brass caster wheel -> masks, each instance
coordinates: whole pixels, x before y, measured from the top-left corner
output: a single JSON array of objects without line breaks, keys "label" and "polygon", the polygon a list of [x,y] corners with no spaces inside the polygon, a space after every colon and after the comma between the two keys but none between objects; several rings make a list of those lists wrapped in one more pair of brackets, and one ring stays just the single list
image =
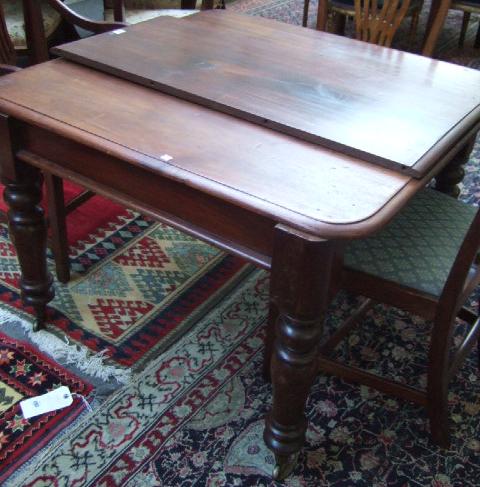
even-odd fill
[{"label": "brass caster wheel", "polygon": [[276,464],[273,470],[272,475],[273,480],[277,481],[281,481],[288,477],[294,469],[297,463],[298,453],[296,453],[289,456],[285,456],[275,455]]}]

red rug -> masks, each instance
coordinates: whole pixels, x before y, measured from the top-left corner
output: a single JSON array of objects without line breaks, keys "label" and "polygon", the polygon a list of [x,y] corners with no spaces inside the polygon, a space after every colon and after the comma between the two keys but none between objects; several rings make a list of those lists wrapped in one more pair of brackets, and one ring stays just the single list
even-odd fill
[{"label": "red rug", "polygon": [[43,448],[53,437],[57,435],[76,419],[86,406],[79,397],[75,397],[72,405],[66,408],[34,417],[27,420],[23,418],[19,403],[23,399],[43,394],[62,385],[68,386],[71,392],[80,394],[88,400],[93,387],[77,377],[25,342],[12,339],[0,332],[0,484],[18,468]]},{"label": "red rug", "polygon": [[[125,208],[99,196],[95,195],[69,215],[67,219],[67,231],[69,244],[74,245],[77,241],[85,239],[99,228],[106,226],[108,223],[127,213]],[[65,202],[70,202],[84,190],[78,186],[65,180],[64,187]],[[3,199],[4,198],[0,198],[0,211],[7,212],[7,206]],[[42,205],[48,214],[45,191],[44,190]],[[4,187],[0,185],[2,193]]]},{"label": "red rug", "polygon": [[[114,364],[126,367],[142,368],[149,360],[163,351],[193,326],[202,316],[251,271],[252,267],[240,259],[229,255],[173,229],[114,204],[103,198],[96,196],[67,217],[69,237],[72,279],[66,286],[56,282],[56,297],[47,309],[48,317],[47,330],[62,338],[66,336],[75,343],[86,346],[94,353],[102,353]],[[20,310],[24,309],[18,294],[19,269],[14,248],[9,239],[6,227],[0,228],[0,302]],[[64,189],[69,197],[79,191],[67,182]]]}]

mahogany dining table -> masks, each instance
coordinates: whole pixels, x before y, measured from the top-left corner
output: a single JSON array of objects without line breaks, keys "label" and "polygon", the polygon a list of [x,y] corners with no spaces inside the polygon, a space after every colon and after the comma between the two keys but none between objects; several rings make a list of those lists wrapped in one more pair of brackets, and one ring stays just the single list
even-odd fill
[{"label": "mahogany dining table", "polygon": [[54,295],[54,285],[46,264],[46,224],[41,205],[42,173],[47,172],[76,183],[271,270],[270,325],[276,323],[275,342],[266,344],[266,356],[273,388],[272,406],[265,423],[264,440],[277,459],[273,477],[282,479],[295,467],[295,459],[304,444],[307,427],[305,412],[307,397],[317,372],[316,355],[327,304],[341,286],[343,245],[350,239],[366,237],[386,225],[417,191],[434,178],[442,189],[453,193],[471,144],[480,126],[480,73],[470,69],[274,21],[219,11],[206,11],[181,19],[161,18],[62,46],[55,53],[64,58],[42,63],[0,79],[0,168],[9,210],[9,224],[22,272],[20,284],[24,304],[35,308],[39,327],[46,319],[46,306]]}]

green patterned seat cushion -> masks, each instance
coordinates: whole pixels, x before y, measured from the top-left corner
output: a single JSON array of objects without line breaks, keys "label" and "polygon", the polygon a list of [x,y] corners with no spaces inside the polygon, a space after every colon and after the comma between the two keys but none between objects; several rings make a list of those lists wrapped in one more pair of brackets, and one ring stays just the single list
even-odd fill
[{"label": "green patterned seat cushion", "polygon": [[345,253],[345,264],[348,268],[359,271],[438,297],[441,293],[456,256],[476,212],[475,208],[431,189],[425,189],[418,193],[412,200],[388,226],[372,237],[353,241],[348,244]]}]

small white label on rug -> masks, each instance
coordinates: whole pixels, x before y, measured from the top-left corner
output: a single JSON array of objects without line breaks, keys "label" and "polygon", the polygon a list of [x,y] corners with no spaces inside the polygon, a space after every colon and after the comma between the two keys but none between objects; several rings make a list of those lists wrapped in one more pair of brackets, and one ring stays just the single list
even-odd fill
[{"label": "small white label on rug", "polygon": [[72,404],[73,399],[69,389],[67,386],[62,386],[45,394],[27,399],[20,402],[20,406],[24,417],[26,419],[42,414],[66,407]]}]

